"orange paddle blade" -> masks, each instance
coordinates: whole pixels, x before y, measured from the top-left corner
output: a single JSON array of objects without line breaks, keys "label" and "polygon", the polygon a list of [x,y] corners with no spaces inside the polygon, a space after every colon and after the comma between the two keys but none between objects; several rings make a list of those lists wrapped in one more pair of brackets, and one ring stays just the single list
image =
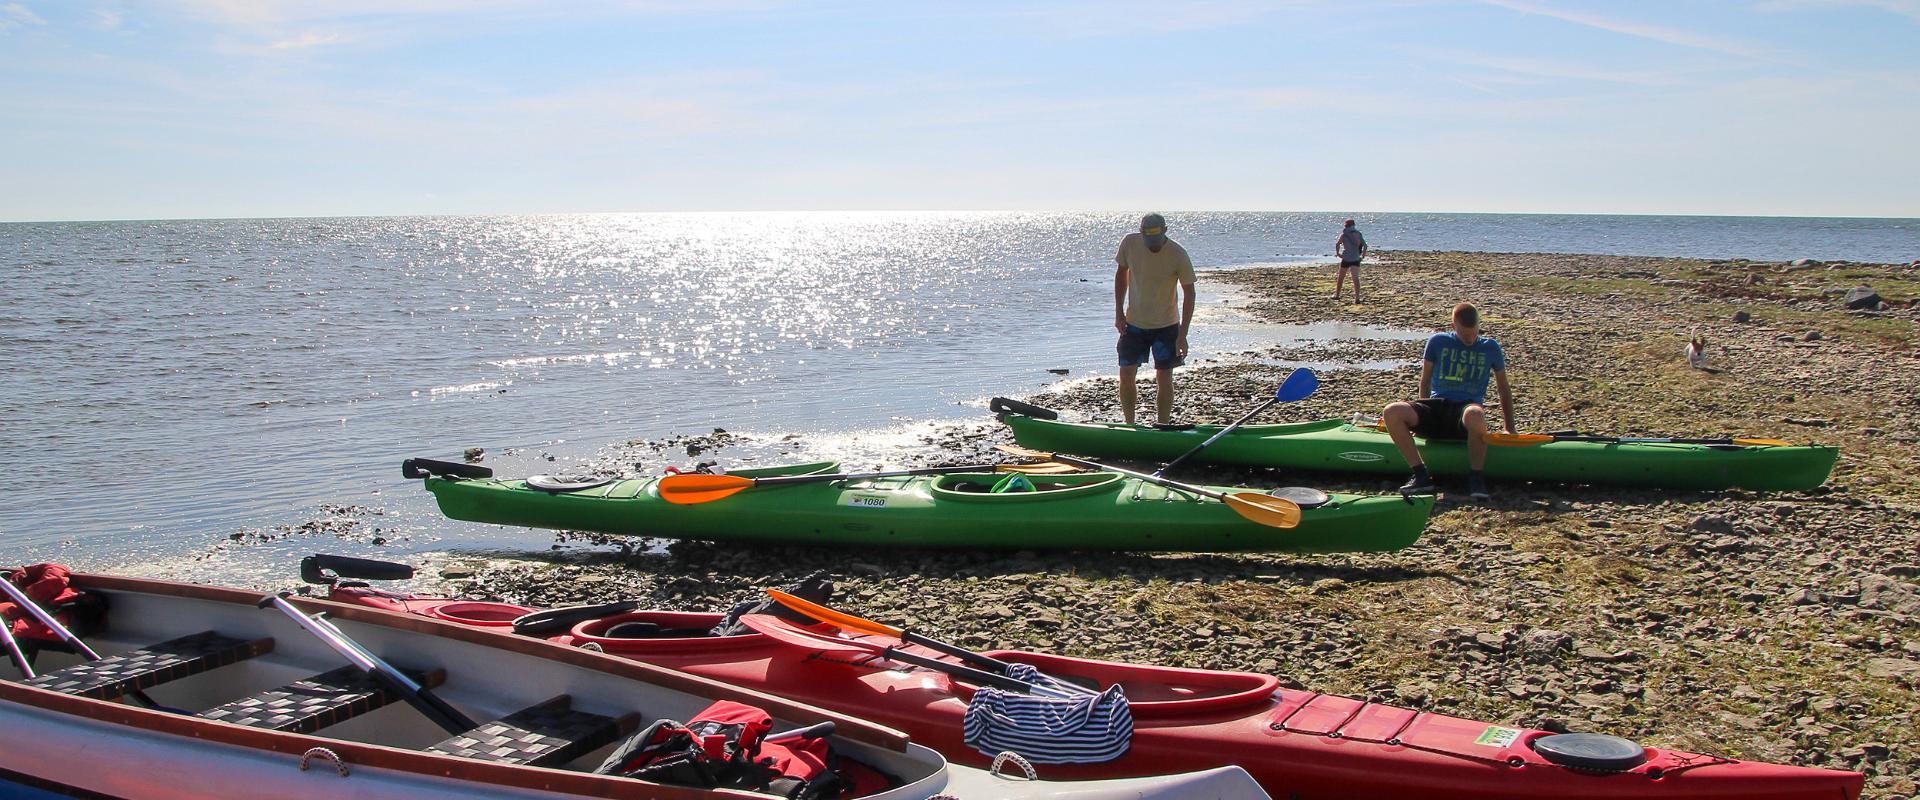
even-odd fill
[{"label": "orange paddle blade", "polygon": [[750,478],[721,474],[680,474],[663,477],[657,485],[658,494],[662,499],[675,504],[699,504],[721,499],[753,486],[755,482]]},{"label": "orange paddle blade", "polygon": [[844,630],[899,638],[904,630],[841,612],[776,589],[767,589],[768,595],[783,606],[821,621],[829,623]]},{"label": "orange paddle blade", "polygon": [[1793,446],[1791,442],[1777,439],[1759,438],[1737,438],[1733,440],[1736,445],[1751,447],[1786,447]]},{"label": "orange paddle blade", "polygon": [[1547,443],[1555,441],[1555,437],[1545,434],[1512,434],[1500,432],[1488,432],[1485,439],[1489,445],[1502,446],[1529,446]]},{"label": "orange paddle blade", "polygon": [[1226,495],[1221,499],[1231,508],[1247,519],[1269,527],[1284,529],[1296,528],[1300,523],[1303,511],[1297,503],[1258,492],[1241,492]]}]

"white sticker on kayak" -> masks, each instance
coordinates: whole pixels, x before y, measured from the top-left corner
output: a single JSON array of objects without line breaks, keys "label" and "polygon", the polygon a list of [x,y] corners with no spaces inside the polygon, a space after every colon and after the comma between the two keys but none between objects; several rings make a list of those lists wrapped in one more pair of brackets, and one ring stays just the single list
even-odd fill
[{"label": "white sticker on kayak", "polygon": [[1521,734],[1521,730],[1497,726],[1488,726],[1476,740],[1474,744],[1498,748],[1504,748],[1514,743]]},{"label": "white sticker on kayak", "polygon": [[847,505],[851,507],[862,508],[884,508],[887,504],[887,496],[863,496],[856,495],[848,497]]},{"label": "white sticker on kayak", "polygon": [[1385,456],[1378,453],[1363,451],[1346,451],[1338,454],[1338,458],[1354,462],[1377,462],[1385,460]]}]

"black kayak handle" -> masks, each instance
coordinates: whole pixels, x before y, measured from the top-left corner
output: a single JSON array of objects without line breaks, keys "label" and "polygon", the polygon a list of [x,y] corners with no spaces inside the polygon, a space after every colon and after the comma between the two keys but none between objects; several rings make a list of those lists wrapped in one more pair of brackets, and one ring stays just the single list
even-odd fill
[{"label": "black kayak handle", "polygon": [[990,400],[989,407],[991,412],[998,413],[1014,413],[1039,419],[1050,420],[1057,420],[1059,415],[1053,410],[1003,397],[995,397]]},{"label": "black kayak handle", "polygon": [[410,479],[420,479],[434,476],[453,477],[474,479],[489,478],[493,476],[493,470],[484,466],[422,458],[410,458],[403,461],[402,468],[403,477]]}]

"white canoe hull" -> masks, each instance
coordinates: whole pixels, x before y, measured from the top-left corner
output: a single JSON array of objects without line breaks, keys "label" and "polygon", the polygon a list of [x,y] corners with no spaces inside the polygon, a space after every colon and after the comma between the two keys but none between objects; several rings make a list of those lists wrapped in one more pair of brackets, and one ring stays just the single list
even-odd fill
[{"label": "white canoe hull", "polygon": [[[610,745],[559,768],[508,766],[419,751],[445,734],[404,704],[398,703],[310,734],[269,731],[24,686],[13,666],[0,658],[0,794],[9,773],[26,783],[132,800],[187,798],[525,798],[612,797],[674,800],[769,797],[745,792],[699,790],[582,773],[611,749]],[[686,718],[713,699],[731,699],[762,706],[781,720],[780,729],[831,719],[841,727],[834,748],[904,779],[905,784],[869,797],[879,800],[1038,800],[1260,800],[1269,797],[1238,767],[1151,778],[1077,782],[1025,781],[949,764],[938,754],[870,723],[671,671],[534,640],[519,641],[412,616],[303,599],[307,611],[327,610],[346,633],[387,659],[412,669],[444,669],[449,677],[435,692],[477,720],[494,719],[557,694],[568,694],[578,706],[611,715],[638,709],[648,718]],[[126,579],[87,578],[112,599],[108,630],[89,642],[105,656],[199,631],[274,639],[270,652],[147,690],[161,704],[192,712],[345,663],[281,614],[252,607],[249,593]],[[72,656],[44,654],[41,672],[75,662]],[[345,773],[328,757],[301,758],[316,747],[336,756]]]}]

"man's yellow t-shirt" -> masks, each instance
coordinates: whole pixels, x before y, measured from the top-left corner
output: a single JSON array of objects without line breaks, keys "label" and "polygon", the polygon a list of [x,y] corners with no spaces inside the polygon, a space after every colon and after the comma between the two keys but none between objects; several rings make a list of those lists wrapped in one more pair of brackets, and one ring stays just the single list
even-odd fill
[{"label": "man's yellow t-shirt", "polygon": [[1117,264],[1128,269],[1127,322],[1143,329],[1162,328],[1180,323],[1180,312],[1176,284],[1191,287],[1196,282],[1193,267],[1187,252],[1179,244],[1169,239],[1156,254],[1148,249],[1141,234],[1133,233],[1124,237],[1116,256]]}]

